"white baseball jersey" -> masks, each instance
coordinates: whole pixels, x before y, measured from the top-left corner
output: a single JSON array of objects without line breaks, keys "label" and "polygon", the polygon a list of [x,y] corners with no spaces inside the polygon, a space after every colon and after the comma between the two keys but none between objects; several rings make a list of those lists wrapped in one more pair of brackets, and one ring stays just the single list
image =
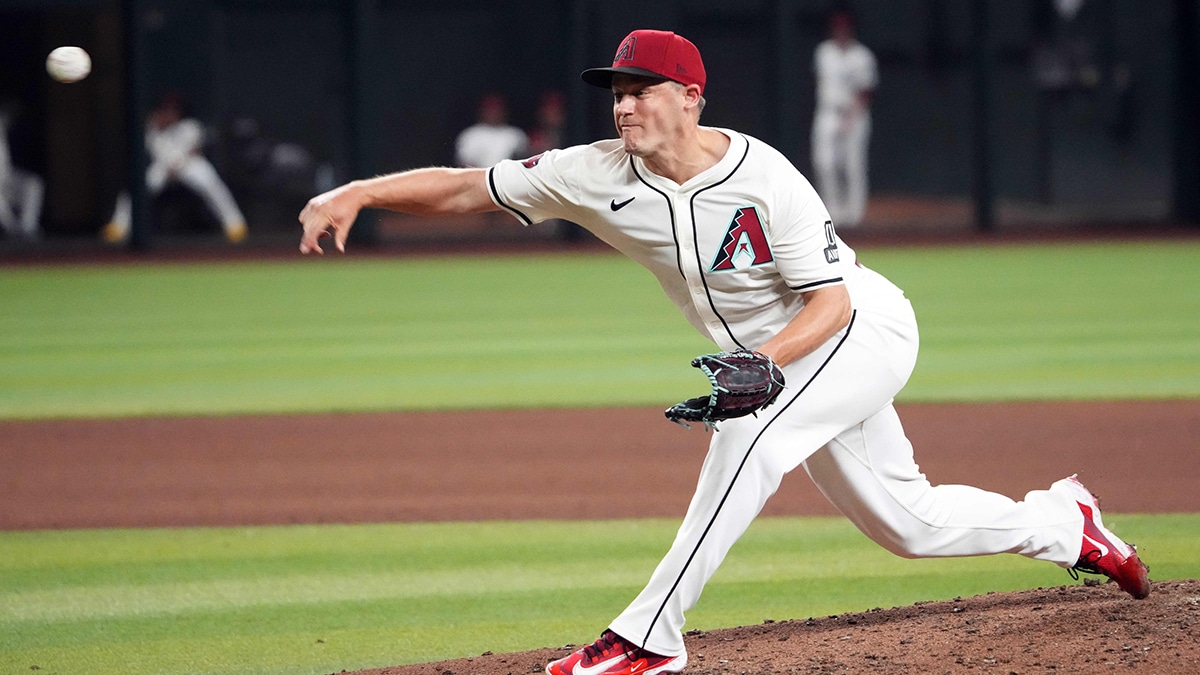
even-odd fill
[{"label": "white baseball jersey", "polygon": [[826,210],[808,182],[782,155],[758,140],[720,129],[732,141],[727,153],[717,164],[682,185],[651,173],[640,159],[627,155],[618,139],[549,152],[529,160],[500,162],[487,173],[488,187],[495,203],[527,224],[557,217],[576,222],[651,271],[694,326],[724,349],[756,348],[782,329],[802,308],[801,292],[845,283],[854,307],[849,324],[810,354],[784,367],[787,387],[776,402],[755,415],[724,421],[713,435],[691,504],[673,543],[640,595],[609,625],[616,634],[658,655],[683,655],[684,614],[699,598],[704,586],[789,471],[803,465],[817,486],[860,530],[887,549],[906,556],[961,556],[1011,552],[1070,566],[1078,559],[1083,517],[1069,492],[1059,487],[1029,493],[1022,502],[967,486],[932,486],[920,471],[891,402],[906,382],[917,358],[917,328],[911,305],[891,282],[857,264],[854,252],[835,235]]},{"label": "white baseball jersey", "polygon": [[731,139],[730,147],[723,160],[681,186],[649,171],[641,159],[626,154],[619,139],[547,152],[534,160],[502,162],[489,172],[489,186],[496,203],[527,224],[557,217],[576,222],[653,273],[669,297],[698,331],[724,349],[756,348],[778,333],[803,306],[800,292],[846,283],[861,301],[891,285],[857,266],[854,252],[836,236],[827,212],[808,181],[776,150],[756,139],[728,130],[719,130]]},{"label": "white baseball jersey", "polygon": [[461,166],[485,168],[490,167],[503,160],[518,157],[527,152],[530,144],[528,136],[520,128],[504,125],[492,125],[479,123],[463,130],[456,139],[456,160]]},{"label": "white baseball jersey", "polygon": [[848,107],[860,92],[872,90],[878,85],[878,76],[876,60],[870,49],[854,40],[844,50],[834,40],[827,40],[820,43],[814,52],[814,66],[817,82],[817,109],[829,109],[840,110]]},{"label": "white baseball jersey", "polygon": [[201,151],[204,141],[203,126],[195,119],[185,118],[163,128],[157,128],[152,125],[147,125],[145,135],[145,143],[154,163],[160,163],[172,170],[178,170],[193,156]]}]

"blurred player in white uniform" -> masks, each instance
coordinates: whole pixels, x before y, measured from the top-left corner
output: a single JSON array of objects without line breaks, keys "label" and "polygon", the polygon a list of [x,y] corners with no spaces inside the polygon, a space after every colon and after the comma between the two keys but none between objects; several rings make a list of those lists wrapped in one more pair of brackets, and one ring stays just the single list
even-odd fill
[{"label": "blurred player in white uniform", "polygon": [[512,159],[524,156],[530,151],[530,141],[526,133],[519,128],[508,124],[508,109],[506,101],[496,93],[483,97],[479,105],[477,122],[460,133],[456,139],[456,161],[459,166],[488,168],[505,159]]},{"label": "blurred player in white uniform", "polygon": [[836,235],[827,210],[807,180],[776,149],[736,131],[699,125],[706,75],[697,47],[672,32],[640,30],[625,37],[610,67],[585,70],[584,81],[612,90],[614,119],[620,138],[555,150],[521,161],[504,161],[489,170],[423,169],[353,182],[313,198],[302,212],[302,253],[321,252],[320,239],[331,235],[339,251],[361,207],[378,207],[429,216],[503,210],[526,224],[556,217],[576,222],[651,271],[691,325],[723,350],[752,349],[774,360],[784,371],[787,387],[776,402],[755,415],[724,421],[712,435],[695,494],[674,541],[643,590],[592,644],[547,665],[549,675],[649,675],[678,672],[685,667],[684,614],[698,600],[704,586],[788,472],[802,466],[825,496],[869,538],[903,557],[970,556],[1008,552],[1107,575],[1137,598],[1149,594],[1147,573],[1131,547],[1103,528],[1094,498],[1075,478],[1065,478],[1018,501],[964,485],[932,486],[919,469],[892,402],[915,365],[919,337],[912,307],[899,288],[859,263],[856,254]]},{"label": "blurred player in white uniform", "polygon": [[851,228],[860,224],[864,217],[868,194],[868,148],[871,130],[871,97],[878,83],[876,59],[871,51],[856,39],[853,16],[847,10],[838,10],[831,14],[829,21],[830,38],[818,44],[814,54],[814,66],[816,78],[816,104],[811,137],[812,161],[816,174],[818,191],[829,210],[835,225],[840,228]]},{"label": "blurred player in white uniform", "polygon": [[[177,181],[199,194],[221,223],[227,240],[236,243],[243,241],[248,233],[245,219],[229,190],[213,166],[203,155],[204,131],[199,121],[184,117],[182,97],[169,93],[152,112],[146,126],[145,145],[151,156],[151,162],[146,173],[146,184],[151,195],[158,195],[170,181]],[[102,233],[105,240],[112,242],[124,241],[129,235],[131,216],[131,202],[127,192],[121,192],[113,216]]]},{"label": "blurred player in white uniform", "polygon": [[15,121],[17,106],[13,104],[0,105],[0,226],[9,237],[32,239],[37,238],[44,196],[44,183],[40,176],[17,167],[13,164],[8,139],[9,130]]}]

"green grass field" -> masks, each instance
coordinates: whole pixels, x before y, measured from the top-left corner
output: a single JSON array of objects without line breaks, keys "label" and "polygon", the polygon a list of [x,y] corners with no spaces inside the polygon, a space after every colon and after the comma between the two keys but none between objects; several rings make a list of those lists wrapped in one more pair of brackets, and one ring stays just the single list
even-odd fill
[{"label": "green grass field", "polygon": [[[711,350],[669,304],[650,275],[616,255],[583,256],[431,258],[395,260],[299,259],[295,262],[3,269],[0,279],[0,418],[349,411],[386,409],[661,404],[693,389],[698,375],[686,365],[691,356]],[[1097,399],[1200,396],[1200,243],[1161,243],[876,250],[861,252],[862,259],[906,288],[922,325],[922,355],[904,400]]]},{"label": "green grass field", "polygon": [[[577,643],[590,639],[635,595],[672,539],[677,520],[640,520],[619,522],[427,524],[4,533],[0,543],[0,673],[105,673],[132,675],[156,673],[320,673]],[[899,560],[867,540],[846,521],[834,518],[771,518],[757,521],[734,549],[689,617],[689,628],[715,628],[911,604],[916,601],[1074,583],[1057,567],[1011,556],[948,560]],[[1154,563],[1155,579],[1196,577],[1200,558],[1200,514],[1172,516],[1112,516],[1107,523],[1136,540]]]},{"label": "green grass field", "polygon": [[[299,259],[295,262],[0,268],[0,419],[603,405],[661,405],[692,393],[698,377],[686,361],[712,348],[689,328],[646,273],[616,255],[399,259]],[[612,523],[506,523],[0,533],[0,672],[175,673],[317,673],[556,645],[588,639],[637,592],[673,535],[675,520],[621,522],[618,542],[589,534],[613,529]],[[904,286],[922,321],[922,355],[904,400],[941,401],[1200,397],[1200,242],[860,250],[861,260]],[[688,620],[703,628],[812,616],[984,592],[1071,583],[1060,569],[1010,557],[906,562],[886,554],[838,519],[764,519],[739,543]],[[1115,514],[1106,519],[1153,558],[1155,579],[1200,577],[1200,517]],[[568,534],[598,544],[567,554],[559,544]]]}]

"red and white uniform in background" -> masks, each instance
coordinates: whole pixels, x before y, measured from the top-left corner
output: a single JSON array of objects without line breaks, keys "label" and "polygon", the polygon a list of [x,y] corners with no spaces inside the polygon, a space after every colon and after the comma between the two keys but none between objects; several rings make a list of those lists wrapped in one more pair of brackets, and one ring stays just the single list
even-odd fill
[{"label": "red and white uniform in background", "polygon": [[1030,492],[1022,502],[964,485],[931,486],[918,467],[892,403],[912,372],[918,351],[918,334],[912,307],[898,287],[857,262],[855,253],[836,235],[827,210],[809,182],[778,152],[758,140],[721,128],[731,144],[723,160],[681,186],[650,171],[640,158],[629,156],[618,139],[551,151],[526,161],[502,161],[488,172],[488,187],[495,203],[526,224],[557,218],[575,222],[652,272],[692,325],[722,349],[757,348],[785,327],[803,306],[802,292],[836,284],[846,285],[854,306],[851,322],[815,352],[785,367],[787,387],[776,403],[754,416],[725,421],[713,435],[696,491],[673,545],[641,593],[609,627],[619,635],[656,655],[684,655],[684,612],[695,604],[706,582],[788,472],[802,465],[825,496],[863,532],[889,550],[906,557],[967,556],[1011,552],[1069,567],[1079,560],[1083,515],[1063,480],[1049,489]]},{"label": "red and white uniform in background", "polygon": [[868,193],[868,147],[871,129],[870,108],[861,94],[873,91],[879,82],[876,61],[871,50],[854,39],[843,45],[831,39],[819,44],[814,53],[814,67],[816,78],[816,102],[811,139],[811,149],[818,190],[829,209],[836,226],[844,228],[857,226],[863,220]]}]

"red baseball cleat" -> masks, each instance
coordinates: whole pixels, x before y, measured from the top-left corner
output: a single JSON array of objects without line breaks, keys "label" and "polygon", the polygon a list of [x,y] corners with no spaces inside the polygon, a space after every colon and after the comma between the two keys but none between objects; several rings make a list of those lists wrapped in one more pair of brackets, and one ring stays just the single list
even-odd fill
[{"label": "red baseball cleat", "polygon": [[678,673],[684,669],[687,659],[686,654],[671,656],[656,655],[632,644],[610,630],[606,630],[597,641],[561,659],[552,662],[544,669],[548,675],[655,675],[665,673]]},{"label": "red baseball cleat", "polygon": [[1070,570],[1106,576],[1117,583],[1120,588],[1136,599],[1144,599],[1151,593],[1147,567],[1138,557],[1134,547],[1124,542],[1103,525],[1098,500],[1074,475],[1063,481],[1065,487],[1073,494],[1084,517],[1084,525],[1080,558]]}]

